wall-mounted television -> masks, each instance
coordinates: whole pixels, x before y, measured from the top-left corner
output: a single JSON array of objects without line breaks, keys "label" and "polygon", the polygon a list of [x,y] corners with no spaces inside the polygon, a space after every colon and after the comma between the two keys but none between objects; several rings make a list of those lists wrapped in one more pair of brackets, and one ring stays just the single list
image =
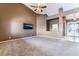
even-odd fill
[{"label": "wall-mounted television", "polygon": [[24,23],[23,26],[24,29],[33,29],[33,25],[28,23]]}]

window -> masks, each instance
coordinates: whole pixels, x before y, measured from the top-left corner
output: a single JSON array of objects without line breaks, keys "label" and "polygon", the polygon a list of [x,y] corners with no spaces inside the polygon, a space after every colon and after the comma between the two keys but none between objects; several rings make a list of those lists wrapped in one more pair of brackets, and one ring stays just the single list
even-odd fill
[{"label": "window", "polygon": [[60,31],[59,30],[59,18],[55,18],[53,19],[47,20],[47,31],[56,32]]},{"label": "window", "polygon": [[68,31],[71,32],[74,27],[74,24],[69,24],[68,27]]},{"label": "window", "polygon": [[58,32],[58,24],[52,24],[52,31],[54,32]]},{"label": "window", "polygon": [[79,23],[77,23],[76,26],[76,32],[79,33]]}]

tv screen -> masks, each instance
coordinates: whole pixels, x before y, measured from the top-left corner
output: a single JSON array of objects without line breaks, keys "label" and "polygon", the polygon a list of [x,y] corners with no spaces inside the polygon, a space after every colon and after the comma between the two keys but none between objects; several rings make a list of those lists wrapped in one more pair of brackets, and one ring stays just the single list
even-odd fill
[{"label": "tv screen", "polygon": [[24,23],[23,26],[24,29],[33,29],[33,25],[32,24]]}]

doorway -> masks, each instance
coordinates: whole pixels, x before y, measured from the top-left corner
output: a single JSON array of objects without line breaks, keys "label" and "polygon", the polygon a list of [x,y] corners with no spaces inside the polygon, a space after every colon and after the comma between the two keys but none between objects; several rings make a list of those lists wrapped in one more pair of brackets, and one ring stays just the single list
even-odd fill
[{"label": "doorway", "polygon": [[79,21],[74,21],[76,22],[67,22],[67,29],[66,33],[67,31],[66,35],[69,39],[67,40],[75,41],[79,41]]}]

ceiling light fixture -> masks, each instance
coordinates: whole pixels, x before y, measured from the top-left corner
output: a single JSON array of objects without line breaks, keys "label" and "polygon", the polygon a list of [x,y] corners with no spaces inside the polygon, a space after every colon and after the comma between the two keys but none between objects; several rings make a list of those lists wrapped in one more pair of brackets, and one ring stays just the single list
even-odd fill
[{"label": "ceiling light fixture", "polygon": [[35,8],[35,10],[33,11],[39,12],[43,12],[43,8],[46,8],[47,6],[46,7],[44,3],[39,3],[35,6],[32,5],[30,6]]}]

